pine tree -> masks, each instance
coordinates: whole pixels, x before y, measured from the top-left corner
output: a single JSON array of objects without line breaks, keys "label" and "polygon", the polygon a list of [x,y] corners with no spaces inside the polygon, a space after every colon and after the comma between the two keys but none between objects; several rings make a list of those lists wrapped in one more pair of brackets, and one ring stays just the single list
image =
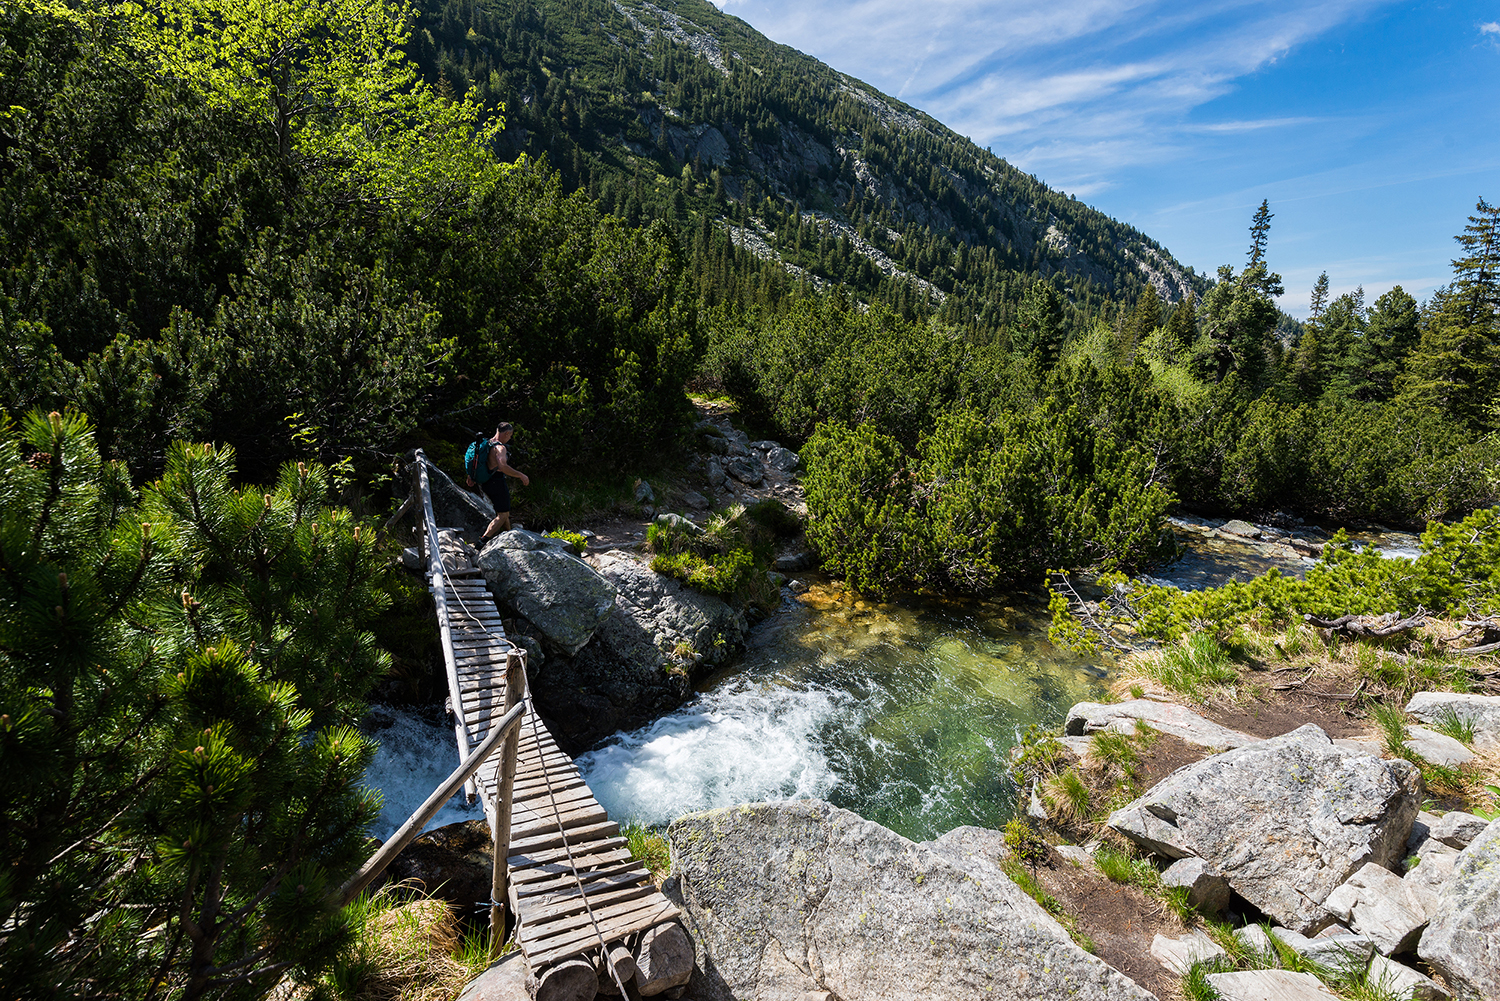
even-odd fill
[{"label": "pine tree", "polygon": [[1021,302],[1012,336],[1012,351],[1034,359],[1042,372],[1054,367],[1061,352],[1066,329],[1066,320],[1061,296],[1050,282],[1039,278],[1033,283]]},{"label": "pine tree", "polygon": [[1456,277],[1452,285],[1436,294],[1424,314],[1423,334],[1397,382],[1398,395],[1408,403],[1435,408],[1478,429],[1493,423],[1493,403],[1500,388],[1500,288],[1500,209],[1481,200],[1463,233],[1455,238],[1468,253],[1453,262]]},{"label": "pine tree", "polygon": [[367,628],[385,604],[373,533],[362,534],[346,513],[324,507],[327,473],[317,466],[286,467],[275,490],[232,489],[233,452],[208,446],[174,446],[163,478],[134,498],[119,466],[100,463],[81,416],[31,413],[20,432],[0,426],[0,604],[20,612],[0,619],[0,837],[8,863],[0,884],[0,918],[7,930],[0,971],[10,993],[193,998],[265,990],[292,967],[311,976],[331,962],[348,936],[348,917],[328,896],[361,862],[376,803],[360,782],[373,749],[353,728],[365,693],[389,665]]},{"label": "pine tree", "polygon": [[1321,322],[1329,301],[1329,282],[1328,275],[1325,270],[1320,275],[1312,290],[1310,300],[1310,322],[1317,324]]},{"label": "pine tree", "polygon": [[1273,214],[1269,211],[1268,200],[1264,200],[1254,215],[1250,229],[1252,240],[1246,267],[1247,269],[1264,262],[1270,224]]},{"label": "pine tree", "polygon": [[1166,328],[1167,342],[1181,355],[1190,350],[1198,335],[1195,300],[1190,292],[1187,297],[1173,310]]}]

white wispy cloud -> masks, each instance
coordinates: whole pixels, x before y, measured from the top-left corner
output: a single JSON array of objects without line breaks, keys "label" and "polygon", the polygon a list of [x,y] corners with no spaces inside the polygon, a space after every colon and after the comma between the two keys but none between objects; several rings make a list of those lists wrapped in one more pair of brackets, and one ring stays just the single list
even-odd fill
[{"label": "white wispy cloud", "polygon": [[1194,112],[1233,89],[1238,79],[1271,65],[1293,49],[1391,0],[1326,0],[1304,3],[1257,0],[1213,0],[1191,5],[1161,0],[866,0],[721,0],[720,5],[770,35],[907,101],[1028,170],[1050,169],[1050,178],[1072,191],[1096,190],[1110,182],[1100,152],[1109,152],[1108,168],[1155,163],[1178,153],[1185,136],[1289,128],[1310,124],[1308,119],[1270,117],[1254,121],[1196,121]]},{"label": "white wispy cloud", "polygon": [[1500,35],[1500,22],[1489,22],[1479,25],[1479,31],[1483,34],[1489,34]]}]

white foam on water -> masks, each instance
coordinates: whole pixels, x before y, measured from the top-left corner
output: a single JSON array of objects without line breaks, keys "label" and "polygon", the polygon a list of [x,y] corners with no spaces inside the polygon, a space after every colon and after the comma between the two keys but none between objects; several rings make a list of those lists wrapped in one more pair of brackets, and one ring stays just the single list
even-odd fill
[{"label": "white foam on water", "polygon": [[828,690],[742,684],[715,690],[641,730],[617,735],[611,742],[576,759],[584,777],[612,818],[658,826],[686,813],[750,802],[825,797],[841,781],[830,765],[819,731],[836,718],[842,726],[863,714],[851,694]]},{"label": "white foam on water", "polygon": [[[370,710],[363,732],[379,746],[375,758],[365,774],[365,786],[380,790],[384,797],[382,809],[370,832],[373,837],[388,839],[447,777],[458,764],[456,737],[451,726],[430,722],[408,711],[378,704]],[[461,791],[451,799],[424,829],[430,831],[450,823],[483,818],[483,811],[477,799],[473,805],[465,805]]]}]

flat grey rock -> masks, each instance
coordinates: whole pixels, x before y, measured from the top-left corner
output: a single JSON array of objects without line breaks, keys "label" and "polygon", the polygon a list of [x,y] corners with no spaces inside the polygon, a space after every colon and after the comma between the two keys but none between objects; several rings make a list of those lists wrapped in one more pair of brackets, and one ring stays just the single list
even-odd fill
[{"label": "flat grey rock", "polygon": [[1431,837],[1445,845],[1460,850],[1464,849],[1483,833],[1491,822],[1478,816],[1460,811],[1452,811],[1443,815],[1431,829]]},{"label": "flat grey rock", "polygon": [[1151,955],[1167,969],[1180,976],[1185,975],[1194,963],[1226,955],[1226,951],[1201,931],[1196,930],[1178,938],[1171,938],[1158,934],[1154,936],[1150,949]]},{"label": "flat grey rock", "polygon": [[681,902],[688,931],[700,949],[691,995],[703,1001],[796,1001],[809,992],[827,991],[842,1001],[968,1001],[978,998],[1010,999],[1071,998],[1087,1001],[1153,998],[1151,994],[1073,943],[1055,920],[997,870],[981,849],[966,863],[915,844],[878,825],[825,803],[807,800],[772,804],[755,804],[683,816],[668,828],[675,873],[664,889]]},{"label": "flat grey rock", "polygon": [[1252,524],[1239,519],[1233,519],[1219,527],[1219,532],[1248,539],[1258,539],[1263,534],[1261,530]]},{"label": "flat grey rock", "polygon": [[1455,864],[1454,874],[1439,899],[1439,906],[1419,944],[1418,954],[1455,989],[1454,993],[1461,997],[1500,998],[1500,819],[1490,823],[1480,835],[1461,852]]},{"label": "flat grey rock", "polygon": [[1077,703],[1069,711],[1063,728],[1067,736],[1086,736],[1101,731],[1134,734],[1136,721],[1143,721],[1153,729],[1176,736],[1189,743],[1205,747],[1226,748],[1239,747],[1258,742],[1258,738],[1221,726],[1179,705],[1146,699],[1136,699],[1113,704]]},{"label": "flat grey rock", "polygon": [[1275,968],[1279,965],[1273,945],[1265,927],[1259,924],[1249,924],[1236,929],[1234,933],[1236,938],[1246,950],[1262,958],[1261,966],[1265,968]]},{"label": "flat grey rock", "polygon": [[1411,967],[1377,954],[1371,960],[1368,968],[1367,983],[1387,992],[1387,996],[1415,1001],[1445,1001],[1452,995],[1440,985]]},{"label": "flat grey rock", "polygon": [[1338,996],[1332,993],[1310,974],[1279,970],[1261,970],[1207,975],[1207,981],[1219,994],[1222,1001],[1338,1001]]},{"label": "flat grey rock", "polygon": [[1408,736],[1404,746],[1429,763],[1447,767],[1458,767],[1472,760],[1476,755],[1459,741],[1447,735],[1426,727],[1413,725],[1407,728]]},{"label": "flat grey rock", "polygon": [[707,510],[711,505],[709,499],[699,492],[689,490],[683,496],[683,501],[689,507],[695,510]]},{"label": "flat grey rock", "polygon": [[1177,860],[1161,873],[1161,881],[1166,886],[1179,886],[1188,888],[1188,903],[1205,915],[1215,915],[1222,911],[1230,902],[1232,890],[1224,875],[1210,863],[1198,857],[1190,857]]},{"label": "flat grey rock", "polygon": [[1271,934],[1294,951],[1312,961],[1329,968],[1340,969],[1352,963],[1362,967],[1376,951],[1375,943],[1366,936],[1348,933],[1310,938],[1283,928],[1273,928]]},{"label": "flat grey rock", "polygon": [[1441,897],[1449,881],[1453,878],[1457,861],[1461,851],[1434,839],[1427,839],[1416,853],[1413,863],[1403,877],[1406,882],[1419,886]]},{"label": "flat grey rock", "polygon": [[1138,844],[1167,858],[1200,857],[1221,871],[1233,889],[1277,923],[1303,933],[1315,932],[1334,920],[1321,905],[1328,896],[1363,864],[1394,865],[1401,860],[1421,795],[1420,773],[1406,761],[1385,761],[1335,748],[1322,729],[1309,724],[1282,736],[1229,750],[1177,770],[1141,797],[1109,816],[1109,826]]},{"label": "flat grey rock", "polygon": [[1424,886],[1407,882],[1379,864],[1368,863],[1330,894],[1322,905],[1341,922],[1354,931],[1371,939],[1380,953],[1387,956],[1405,952],[1415,947],[1418,938],[1438,905],[1437,895]]},{"label": "flat grey rock", "polygon": [[1473,727],[1475,733],[1474,748],[1481,751],[1500,749],[1500,696],[1428,691],[1416,693],[1406,706],[1406,712],[1423,723],[1434,725],[1442,725],[1450,712]]}]

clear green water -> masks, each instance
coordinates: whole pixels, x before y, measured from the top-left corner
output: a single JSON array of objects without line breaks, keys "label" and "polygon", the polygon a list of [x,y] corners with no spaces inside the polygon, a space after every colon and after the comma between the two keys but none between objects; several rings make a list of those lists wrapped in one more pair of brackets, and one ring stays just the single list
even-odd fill
[{"label": "clear green water", "polygon": [[619,734],[578,761],[610,815],[660,824],[686,812],[758,800],[813,796],[829,800],[915,839],[926,839],[959,825],[1000,826],[1014,813],[1018,790],[1006,774],[1006,758],[1020,735],[1033,722],[1056,727],[1074,702],[1100,698],[1107,673],[1102,666],[1054,648],[1045,640],[1046,610],[1033,597],[1011,606],[912,599],[881,603],[854,599],[835,586],[819,586],[800,596],[752,636],[745,657],[734,668],[708,680],[696,700],[643,730]]}]

